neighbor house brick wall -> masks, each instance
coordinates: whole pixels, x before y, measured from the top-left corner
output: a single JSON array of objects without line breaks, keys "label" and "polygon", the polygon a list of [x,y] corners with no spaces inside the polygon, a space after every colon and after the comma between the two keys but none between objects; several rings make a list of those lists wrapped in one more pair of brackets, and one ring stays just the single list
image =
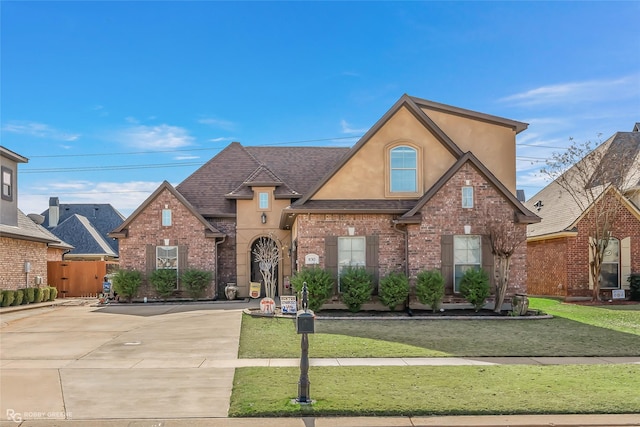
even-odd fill
[{"label": "neighbor house brick wall", "polygon": [[[19,239],[15,239],[4,237],[0,237],[0,245],[4,255],[0,258],[0,289],[11,289],[13,290],[30,286],[34,286],[34,278],[40,275],[43,279],[43,285],[46,285],[47,271],[47,245],[43,243]],[[24,270],[25,262],[31,263],[31,270],[27,277]]]},{"label": "neighbor house brick wall", "polygon": [[569,239],[565,237],[553,239],[536,241],[527,243],[527,282],[528,295],[536,295],[565,296],[567,292],[567,288],[569,284],[567,266],[567,246]]},{"label": "neighbor house brick wall", "polygon": [[[569,283],[567,296],[591,296],[592,292],[589,288],[589,249],[588,249],[590,230],[593,230],[596,212],[592,209],[577,223],[578,235],[569,246],[567,259],[569,274]],[[631,272],[640,272],[640,220],[614,197],[609,196],[609,201],[613,201],[617,207],[615,219],[611,227],[612,236],[620,240],[630,236],[631,244]]]},{"label": "neighbor house brick wall", "polygon": [[[212,296],[215,288],[216,260],[216,253],[215,238],[205,238],[205,226],[177,199],[168,190],[164,190],[139,213],[129,225],[127,237],[119,240],[120,267],[124,269],[131,269],[141,271],[146,277],[146,245],[150,244],[155,246],[164,245],[164,240],[168,238],[170,246],[187,246],[188,255],[186,267],[209,271],[214,275],[214,280],[207,296]],[[172,211],[172,226],[162,226],[162,211],[166,207]],[[154,294],[147,284],[139,291],[139,296]],[[185,265],[178,268],[184,269]]]}]

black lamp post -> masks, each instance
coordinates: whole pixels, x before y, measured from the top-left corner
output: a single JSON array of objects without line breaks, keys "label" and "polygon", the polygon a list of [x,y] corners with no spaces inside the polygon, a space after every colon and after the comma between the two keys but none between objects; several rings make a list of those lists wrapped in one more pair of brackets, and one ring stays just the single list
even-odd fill
[{"label": "black lamp post", "polygon": [[312,311],[308,309],[308,292],[307,283],[303,281],[302,298],[302,312],[298,313],[296,320],[297,331],[301,336],[301,349],[300,376],[298,386],[298,397],[295,403],[304,404],[311,404],[312,402],[309,396],[309,389],[310,383],[308,373],[309,369],[308,346],[308,333],[314,333],[314,323],[315,317]]}]

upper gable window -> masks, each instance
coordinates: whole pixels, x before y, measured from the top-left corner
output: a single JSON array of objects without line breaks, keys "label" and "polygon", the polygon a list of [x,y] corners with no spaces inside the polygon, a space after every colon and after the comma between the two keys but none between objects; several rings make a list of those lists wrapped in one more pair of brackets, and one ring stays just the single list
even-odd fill
[{"label": "upper gable window", "polygon": [[163,209],[162,212],[162,226],[171,226],[172,224],[172,213],[171,209]]},{"label": "upper gable window", "polygon": [[12,201],[13,199],[13,194],[14,190],[13,185],[13,171],[8,168],[3,166],[1,169],[1,177],[0,177],[2,189],[1,197],[3,200]]},{"label": "upper gable window", "polygon": [[417,192],[418,168],[418,158],[416,149],[407,146],[398,146],[390,150],[390,193],[413,193]]},{"label": "upper gable window", "polygon": [[473,208],[474,204],[473,186],[465,186],[463,187],[462,188],[462,208]]},{"label": "upper gable window", "polygon": [[259,209],[269,209],[269,193],[265,192],[260,192],[259,195]]}]

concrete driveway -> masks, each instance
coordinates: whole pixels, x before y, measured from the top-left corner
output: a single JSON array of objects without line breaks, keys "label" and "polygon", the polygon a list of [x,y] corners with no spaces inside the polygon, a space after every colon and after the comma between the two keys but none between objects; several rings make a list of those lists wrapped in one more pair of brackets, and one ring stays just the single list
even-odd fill
[{"label": "concrete driveway", "polygon": [[196,305],[178,305],[110,306],[104,307],[72,306],[54,307],[2,314],[0,344],[0,415],[16,413],[23,418],[74,419],[147,418],[197,418],[226,417],[232,388],[234,366],[228,362],[237,359],[242,308],[248,306],[243,303],[217,303]]}]

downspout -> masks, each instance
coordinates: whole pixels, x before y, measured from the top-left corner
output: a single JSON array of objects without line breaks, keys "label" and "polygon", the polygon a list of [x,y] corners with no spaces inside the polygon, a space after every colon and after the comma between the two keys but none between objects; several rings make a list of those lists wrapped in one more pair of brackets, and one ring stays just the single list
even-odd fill
[{"label": "downspout", "polygon": [[214,300],[218,300],[218,284],[220,276],[219,269],[219,261],[218,263],[219,255],[219,245],[225,242],[227,237],[226,234],[222,237],[222,240],[218,241],[215,242],[216,252],[216,272],[215,270],[216,276],[216,283],[214,296]]}]

